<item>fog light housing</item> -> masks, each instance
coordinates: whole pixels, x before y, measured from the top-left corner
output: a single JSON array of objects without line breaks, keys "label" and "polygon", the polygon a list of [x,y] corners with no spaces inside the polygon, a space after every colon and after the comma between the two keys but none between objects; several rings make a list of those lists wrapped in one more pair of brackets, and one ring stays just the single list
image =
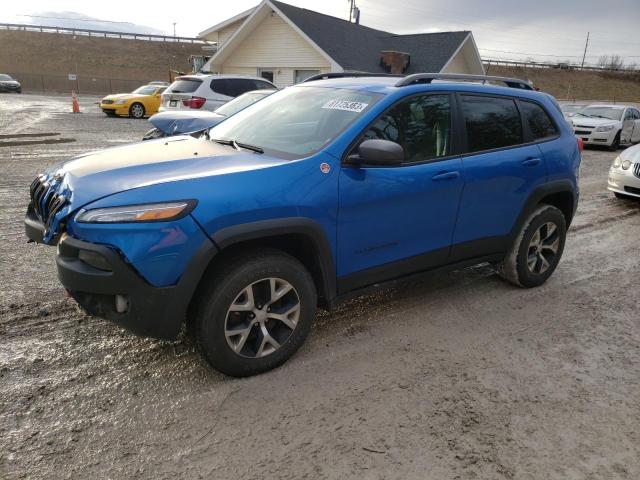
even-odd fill
[{"label": "fog light housing", "polygon": [[91,251],[87,250],[79,250],[78,255],[79,260],[99,270],[106,271],[112,271],[111,266],[106,258],[102,255],[96,252]]}]

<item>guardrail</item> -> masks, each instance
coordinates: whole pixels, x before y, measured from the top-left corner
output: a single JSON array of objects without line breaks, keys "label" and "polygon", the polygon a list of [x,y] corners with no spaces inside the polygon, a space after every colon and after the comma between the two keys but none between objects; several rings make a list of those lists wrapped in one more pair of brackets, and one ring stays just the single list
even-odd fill
[{"label": "guardrail", "polygon": [[9,30],[28,31],[46,33],[53,33],[73,35],[79,35],[93,37],[112,38],[129,39],[149,41],[172,42],[188,43],[211,44],[209,42],[199,38],[170,36],[124,32],[75,28],[70,28],[51,26],[4,23],[0,23],[0,30]]},{"label": "guardrail", "polygon": [[582,66],[578,64],[569,64],[562,62],[553,63],[526,61],[518,61],[489,58],[483,58],[482,61],[486,66],[495,65],[510,66],[530,68],[552,69],[563,70],[582,70],[591,71],[636,74],[640,73],[640,70],[636,69],[613,69],[594,66]]},{"label": "guardrail", "polygon": [[22,73],[7,72],[14,78],[20,82],[24,92],[49,92],[70,93],[72,89],[78,93],[99,95],[113,93],[123,93],[130,92],[139,87],[146,84],[150,81],[166,80],[162,78],[132,79],[97,77],[86,75],[78,75],[72,80],[66,75]]}]

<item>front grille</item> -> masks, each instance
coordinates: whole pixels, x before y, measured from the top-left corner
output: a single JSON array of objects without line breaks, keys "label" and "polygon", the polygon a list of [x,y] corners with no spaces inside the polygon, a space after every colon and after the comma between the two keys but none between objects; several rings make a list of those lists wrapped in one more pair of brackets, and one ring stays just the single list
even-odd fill
[{"label": "front grille", "polygon": [[635,162],[633,172],[636,177],[640,178],[640,161],[636,163]]},{"label": "front grille", "polygon": [[588,135],[592,132],[589,131],[583,130],[576,130],[575,129],[574,134],[581,135]]},{"label": "front grille", "polygon": [[624,189],[626,192],[638,195],[640,195],[640,188],[625,186]]},{"label": "front grille", "polygon": [[44,175],[39,175],[32,183],[30,187],[30,196],[34,211],[40,220],[48,227],[55,216],[65,205],[67,201],[66,197],[58,192],[58,188],[61,182],[61,177],[57,176],[53,177],[48,177]]},{"label": "front grille", "polygon": [[595,127],[590,126],[586,125],[582,125],[574,124],[575,129],[576,128],[589,129],[589,131],[593,130]]}]

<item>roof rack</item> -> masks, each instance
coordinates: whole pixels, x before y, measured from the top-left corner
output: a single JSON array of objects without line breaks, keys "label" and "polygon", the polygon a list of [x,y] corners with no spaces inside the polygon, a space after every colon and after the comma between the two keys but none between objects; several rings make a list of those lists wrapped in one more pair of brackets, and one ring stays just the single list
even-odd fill
[{"label": "roof rack", "polygon": [[405,76],[400,81],[395,84],[396,88],[421,83],[430,83],[434,80],[445,80],[468,81],[481,82],[484,84],[489,81],[506,83],[507,87],[528,90],[535,90],[530,82],[524,80],[506,77],[480,75],[460,74],[424,73],[418,73]]},{"label": "roof rack", "polygon": [[374,73],[362,72],[328,72],[314,75],[305,79],[302,83],[319,80],[339,78],[346,78],[369,77],[386,77],[405,78],[405,75],[397,74]]}]

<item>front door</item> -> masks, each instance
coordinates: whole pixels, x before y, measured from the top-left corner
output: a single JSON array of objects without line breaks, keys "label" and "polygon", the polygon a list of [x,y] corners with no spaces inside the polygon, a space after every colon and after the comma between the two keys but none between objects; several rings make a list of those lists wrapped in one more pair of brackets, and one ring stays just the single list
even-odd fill
[{"label": "front door", "polygon": [[374,139],[386,139],[400,144],[404,149],[405,161],[402,165],[385,167],[344,166],[340,174],[339,185],[338,237],[338,287],[341,292],[429,268],[446,262],[456,219],[459,200],[463,185],[461,158],[451,154],[451,97],[445,94],[410,96],[394,105],[370,125],[359,141]]},{"label": "front door", "polygon": [[627,108],[623,117],[623,124],[621,136],[621,142],[626,143],[636,142],[640,141],[640,112],[634,108]]}]

